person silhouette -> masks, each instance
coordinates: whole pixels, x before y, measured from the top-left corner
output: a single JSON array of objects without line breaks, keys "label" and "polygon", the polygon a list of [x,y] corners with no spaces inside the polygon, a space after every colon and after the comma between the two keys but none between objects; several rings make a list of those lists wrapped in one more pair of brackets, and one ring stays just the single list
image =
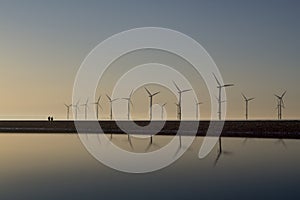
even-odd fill
[{"label": "person silhouette", "polygon": [[48,116],[48,121],[50,121],[50,116]]},{"label": "person silhouette", "polygon": [[51,116],[50,120],[53,121],[53,116]]}]

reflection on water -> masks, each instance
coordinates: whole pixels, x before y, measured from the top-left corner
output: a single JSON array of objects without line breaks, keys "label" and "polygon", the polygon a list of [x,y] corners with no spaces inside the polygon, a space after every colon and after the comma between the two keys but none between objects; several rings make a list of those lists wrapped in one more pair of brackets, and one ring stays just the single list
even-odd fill
[{"label": "reflection on water", "polygon": [[[203,138],[197,138],[184,156],[167,168],[148,174],[128,174],[115,171],[103,165],[90,156],[81,143],[77,135],[61,134],[45,134],[41,135],[35,134],[1,134],[0,139],[0,157],[1,161],[0,172],[0,199],[118,199],[210,199],[214,198],[225,199],[232,199],[275,198],[280,199],[292,197],[296,199],[300,198],[298,187],[300,180],[300,141],[296,140],[250,139],[238,138],[222,138],[223,153],[218,156],[218,145],[205,159],[199,160],[197,155]],[[152,151],[163,146],[169,142],[172,137],[162,136],[154,136],[152,145],[148,148],[149,139],[131,138],[133,149],[129,143],[126,135],[114,135],[113,142],[124,149],[139,152]]]}]

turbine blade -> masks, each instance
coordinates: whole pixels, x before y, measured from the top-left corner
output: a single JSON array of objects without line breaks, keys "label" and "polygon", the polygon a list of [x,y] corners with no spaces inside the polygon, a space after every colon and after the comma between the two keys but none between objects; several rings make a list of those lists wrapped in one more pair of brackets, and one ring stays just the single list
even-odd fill
[{"label": "turbine blade", "polygon": [[273,95],[276,96],[279,100],[281,97],[275,94]]},{"label": "turbine blade", "polygon": [[97,100],[97,103],[99,103],[101,99],[101,94]]},{"label": "turbine blade", "polygon": [[149,95],[150,96],[151,96],[151,92],[145,87],[144,87],[146,91]]},{"label": "turbine blade", "polygon": [[113,99],[112,102],[119,100],[121,98],[115,98],[117,99]]},{"label": "turbine blade", "polygon": [[132,90],[129,96],[130,99],[133,93],[133,90]]},{"label": "turbine blade", "polygon": [[191,91],[191,89],[188,89],[181,91],[182,93],[186,92]]},{"label": "turbine blade", "polygon": [[230,87],[235,85],[233,84],[227,84],[223,85],[223,87]]},{"label": "turbine blade", "polygon": [[106,95],[109,100],[110,101],[111,101],[111,97],[106,94]]},{"label": "turbine blade", "polygon": [[248,101],[251,101],[255,99],[256,98],[249,98]]},{"label": "turbine blade", "polygon": [[160,91],[157,92],[151,95],[152,97],[160,93]]},{"label": "turbine blade", "polygon": [[286,91],[282,94],[281,98],[283,98],[285,95],[287,91]]},{"label": "turbine blade", "polygon": [[213,75],[218,85],[218,86],[222,86],[221,85],[215,74],[213,72]]},{"label": "turbine blade", "polygon": [[181,91],[177,84],[176,85],[175,81],[172,81],[178,91]]},{"label": "turbine blade", "polygon": [[245,100],[246,102],[247,100],[246,96],[242,93],[241,93],[243,97]]}]

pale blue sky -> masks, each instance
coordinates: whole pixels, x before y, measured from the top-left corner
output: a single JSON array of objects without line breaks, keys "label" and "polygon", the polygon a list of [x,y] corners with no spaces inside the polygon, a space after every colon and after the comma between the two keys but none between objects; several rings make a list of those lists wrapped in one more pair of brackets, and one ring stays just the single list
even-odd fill
[{"label": "pale blue sky", "polygon": [[299,53],[300,45],[300,3],[295,1],[193,1],[77,1],[0,1],[0,87],[1,95],[0,118],[14,118],[22,116],[36,118],[46,116],[50,113],[60,118],[64,118],[65,110],[62,104],[71,100],[72,88],[76,72],[85,56],[100,42],[112,35],[125,30],[138,27],[151,26],[170,28],[187,34],[203,45],[219,67],[225,82],[234,82],[237,86],[228,91],[228,118],[234,119],[243,117],[243,103],[240,95],[242,91],[249,96],[257,97],[257,102],[253,102],[252,113],[253,118],[276,118],[276,103],[273,93],[280,93],[287,89],[285,117],[295,119],[300,117],[300,93],[298,88],[300,69],[299,65],[300,61]]}]

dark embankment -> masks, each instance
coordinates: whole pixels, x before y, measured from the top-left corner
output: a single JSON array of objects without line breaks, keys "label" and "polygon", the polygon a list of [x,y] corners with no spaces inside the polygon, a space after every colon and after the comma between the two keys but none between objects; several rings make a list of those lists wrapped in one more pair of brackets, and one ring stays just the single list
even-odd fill
[{"label": "dark embankment", "polygon": [[[245,137],[268,138],[281,138],[300,139],[300,121],[296,120],[292,121],[286,121],[225,121],[222,133],[222,137]],[[76,127],[74,121],[55,121],[51,122],[45,121],[0,121],[0,132],[3,133],[77,133],[77,128],[83,133],[100,133],[95,124],[97,125],[97,121],[76,121]],[[160,131],[159,131],[158,135],[175,135],[180,125],[183,129],[182,135],[194,135],[194,131],[191,127],[195,126],[199,122],[193,121],[182,121],[181,123],[178,121],[168,121],[164,123],[160,121],[153,121],[152,128],[147,127],[143,130],[139,129],[138,126],[146,126],[150,123],[147,121],[135,121],[136,127],[127,121],[98,121],[104,133],[125,134],[119,127],[127,127],[128,132],[135,134],[152,134],[158,131],[153,131],[158,127]],[[200,121],[197,133],[197,136],[205,136],[210,123],[210,121]],[[218,127],[218,121],[213,121],[214,125]]]}]

